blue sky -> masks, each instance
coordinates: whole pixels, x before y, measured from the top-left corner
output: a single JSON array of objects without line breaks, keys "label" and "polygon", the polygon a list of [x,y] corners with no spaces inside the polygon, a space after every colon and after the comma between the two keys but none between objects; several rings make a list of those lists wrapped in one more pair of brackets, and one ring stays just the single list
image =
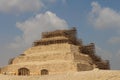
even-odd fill
[{"label": "blue sky", "polygon": [[87,43],[94,42],[96,45],[96,53],[103,58],[106,59],[110,60],[111,68],[114,69],[120,69],[120,58],[119,60],[120,54],[120,7],[119,5],[120,1],[118,0],[1,0],[0,3],[0,66],[6,65],[8,60],[13,57],[17,56],[23,52],[26,49],[32,45],[31,43],[35,40],[39,39],[40,37],[40,33],[44,31],[49,31],[59,29],[66,29],[72,27],[76,27],[78,31],[78,37],[83,39],[84,44],[89,44]]}]

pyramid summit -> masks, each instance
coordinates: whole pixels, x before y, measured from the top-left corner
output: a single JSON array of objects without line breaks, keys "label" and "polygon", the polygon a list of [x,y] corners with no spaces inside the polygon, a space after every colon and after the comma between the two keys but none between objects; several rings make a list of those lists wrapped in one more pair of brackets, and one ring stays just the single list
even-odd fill
[{"label": "pyramid summit", "polygon": [[59,74],[63,73],[72,72],[87,71],[92,70],[96,68],[103,69],[110,69],[109,61],[107,60],[103,60],[98,56],[95,53],[95,44],[93,43],[86,45],[83,44],[82,40],[77,38],[77,32],[76,28],[71,28],[73,29],[65,30],[58,30],[50,32],[43,32],[42,35],[41,39],[34,42],[32,47],[26,50],[25,52],[14,58],[10,59],[9,64],[1,69],[1,74],[14,75],[44,75],[55,74]]}]

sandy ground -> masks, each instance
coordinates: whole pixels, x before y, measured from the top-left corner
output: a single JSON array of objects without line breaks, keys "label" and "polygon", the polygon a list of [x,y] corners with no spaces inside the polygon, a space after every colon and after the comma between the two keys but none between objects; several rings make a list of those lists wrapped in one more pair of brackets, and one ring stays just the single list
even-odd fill
[{"label": "sandy ground", "polygon": [[80,72],[68,73],[53,75],[38,76],[12,76],[4,75],[0,75],[0,80],[120,80],[120,71],[118,70],[94,70],[92,71],[84,71]]}]

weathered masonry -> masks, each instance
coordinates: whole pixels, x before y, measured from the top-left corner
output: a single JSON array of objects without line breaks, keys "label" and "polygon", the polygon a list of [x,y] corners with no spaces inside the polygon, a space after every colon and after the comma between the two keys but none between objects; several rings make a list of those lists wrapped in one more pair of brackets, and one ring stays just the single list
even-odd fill
[{"label": "weathered masonry", "polygon": [[110,69],[109,65],[109,61],[105,60],[103,60],[95,54],[95,47],[94,43],[90,43],[89,45],[83,45],[82,40],[78,39],[76,35],[77,33],[76,28],[72,28],[74,29],[66,30],[58,30],[51,32],[43,32],[42,34],[42,38],[39,40],[34,42],[32,47],[27,50],[22,54],[19,56],[9,60],[9,65],[6,66],[0,69],[2,74],[13,75],[25,75],[23,76],[30,75],[41,75],[58,74],[68,72],[85,71],[91,70],[95,68],[104,69]]}]

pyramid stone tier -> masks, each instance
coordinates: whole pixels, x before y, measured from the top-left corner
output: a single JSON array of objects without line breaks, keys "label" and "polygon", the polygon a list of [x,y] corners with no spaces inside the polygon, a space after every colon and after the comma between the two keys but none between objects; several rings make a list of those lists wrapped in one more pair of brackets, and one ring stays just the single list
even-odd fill
[{"label": "pyramid stone tier", "polygon": [[76,34],[76,29],[74,28],[70,30],[57,30],[52,32],[48,32],[42,33],[42,37],[41,40],[35,41],[33,46],[25,51],[24,53],[14,58],[10,59],[9,63],[10,64],[0,69],[2,74],[13,75],[40,75],[57,74],[66,73],[70,72],[85,71],[92,70],[97,67],[97,68],[104,69],[110,69],[109,65],[109,61],[105,61],[96,55],[95,54],[95,47],[93,43],[92,43],[88,45],[83,45],[81,40],[77,39]]},{"label": "pyramid stone tier", "polygon": [[73,28],[70,30],[58,30],[51,32],[43,32],[42,35],[42,39],[40,40],[38,40],[34,42],[34,46],[42,45],[55,44],[63,43],[76,44],[76,45],[81,44],[81,40],[77,41],[76,36],[77,32],[76,34],[76,30],[77,29]]},{"label": "pyramid stone tier", "polygon": [[48,38],[44,38],[35,42],[34,43],[35,46],[42,45],[54,44],[65,43],[71,43],[71,41],[67,38],[63,36],[62,37],[58,37]]}]

